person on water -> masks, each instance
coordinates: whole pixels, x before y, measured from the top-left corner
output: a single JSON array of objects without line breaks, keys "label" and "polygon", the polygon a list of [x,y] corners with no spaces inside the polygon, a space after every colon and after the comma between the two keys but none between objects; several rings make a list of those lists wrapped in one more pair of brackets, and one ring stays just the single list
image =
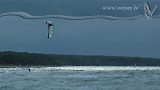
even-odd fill
[{"label": "person on water", "polygon": [[31,72],[31,69],[29,67],[28,71]]}]

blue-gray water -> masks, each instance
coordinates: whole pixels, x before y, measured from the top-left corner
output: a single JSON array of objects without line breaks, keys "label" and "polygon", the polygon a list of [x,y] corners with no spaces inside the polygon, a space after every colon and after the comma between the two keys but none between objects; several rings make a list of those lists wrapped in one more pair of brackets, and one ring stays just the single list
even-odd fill
[{"label": "blue-gray water", "polygon": [[160,90],[160,67],[105,67],[89,66],[87,67],[45,67],[31,68],[31,72],[28,71],[28,68],[0,68],[0,90]]}]

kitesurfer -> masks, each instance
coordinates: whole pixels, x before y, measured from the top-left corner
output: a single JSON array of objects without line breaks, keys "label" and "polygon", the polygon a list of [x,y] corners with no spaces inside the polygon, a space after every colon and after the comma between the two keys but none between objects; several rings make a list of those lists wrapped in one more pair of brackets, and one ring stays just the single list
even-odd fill
[{"label": "kitesurfer", "polygon": [[28,71],[31,72],[31,69],[29,67]]}]

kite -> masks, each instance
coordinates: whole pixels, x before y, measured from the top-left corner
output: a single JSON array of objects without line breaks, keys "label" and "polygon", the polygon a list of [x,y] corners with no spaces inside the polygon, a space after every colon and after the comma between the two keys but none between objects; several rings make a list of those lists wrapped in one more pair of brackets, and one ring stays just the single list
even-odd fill
[{"label": "kite", "polygon": [[46,23],[48,26],[48,39],[51,39],[53,37],[54,31],[54,25],[52,21],[46,21]]}]

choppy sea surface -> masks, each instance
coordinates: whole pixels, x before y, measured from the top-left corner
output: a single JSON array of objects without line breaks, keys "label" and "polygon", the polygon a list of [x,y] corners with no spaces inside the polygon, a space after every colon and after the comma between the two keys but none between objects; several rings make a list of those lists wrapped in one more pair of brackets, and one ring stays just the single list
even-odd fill
[{"label": "choppy sea surface", "polygon": [[125,67],[103,66],[67,66],[63,67],[34,67],[30,68],[31,72],[28,71],[28,68],[24,67],[10,68],[0,68],[0,90],[160,90],[160,67],[132,67],[123,66]]}]

